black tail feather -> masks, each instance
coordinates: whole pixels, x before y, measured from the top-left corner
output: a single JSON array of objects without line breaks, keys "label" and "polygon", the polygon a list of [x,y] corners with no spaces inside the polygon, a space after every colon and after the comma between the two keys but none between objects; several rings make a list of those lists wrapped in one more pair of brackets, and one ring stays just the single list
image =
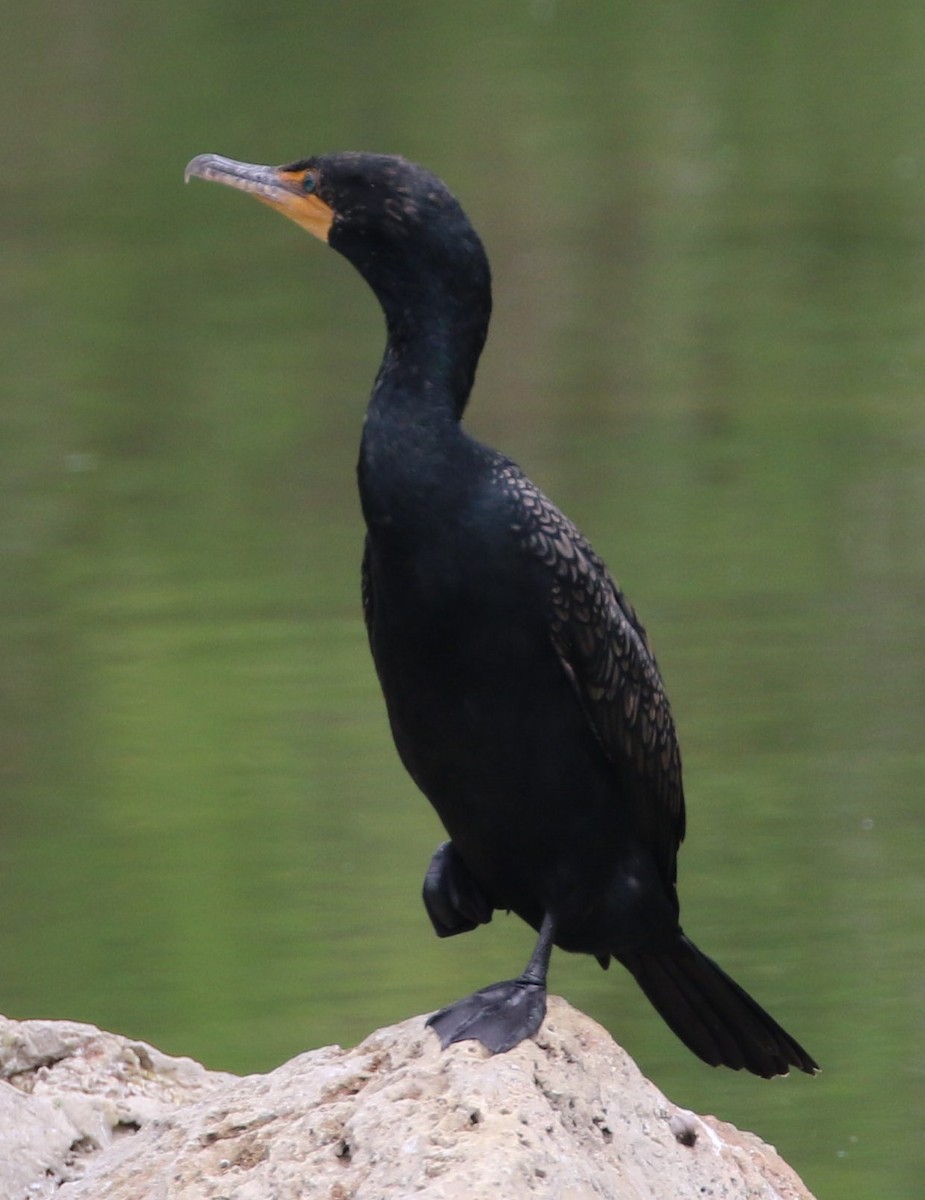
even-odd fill
[{"label": "black tail feather", "polygon": [[667,952],[621,956],[621,960],[632,973],[647,997],[672,1030],[688,1048],[710,1065],[724,1065],[737,1070],[743,1068],[764,1078],[787,1074],[791,1065],[811,1075],[819,1069],[812,1057],[788,1034],[737,984],[716,963],[680,934],[676,946]]}]

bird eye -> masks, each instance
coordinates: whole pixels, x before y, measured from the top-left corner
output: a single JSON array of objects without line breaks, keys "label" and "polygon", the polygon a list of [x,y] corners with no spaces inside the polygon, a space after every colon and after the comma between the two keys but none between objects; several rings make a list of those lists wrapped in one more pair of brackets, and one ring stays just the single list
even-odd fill
[{"label": "bird eye", "polygon": [[306,194],[310,194],[315,190],[316,182],[316,177],[311,171],[307,171],[303,178],[302,185],[302,189]]}]

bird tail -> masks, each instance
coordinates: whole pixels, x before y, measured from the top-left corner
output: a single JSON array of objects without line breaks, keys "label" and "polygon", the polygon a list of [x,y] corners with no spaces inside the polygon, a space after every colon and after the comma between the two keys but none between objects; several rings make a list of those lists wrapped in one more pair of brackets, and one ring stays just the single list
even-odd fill
[{"label": "bird tail", "polygon": [[647,997],[672,1030],[689,1049],[711,1066],[724,1065],[737,1070],[743,1068],[764,1078],[787,1074],[791,1065],[811,1075],[819,1069],[812,1057],[788,1034],[736,983],[716,964],[679,932],[677,943],[667,951],[649,954],[620,955],[620,960],[631,972]]}]

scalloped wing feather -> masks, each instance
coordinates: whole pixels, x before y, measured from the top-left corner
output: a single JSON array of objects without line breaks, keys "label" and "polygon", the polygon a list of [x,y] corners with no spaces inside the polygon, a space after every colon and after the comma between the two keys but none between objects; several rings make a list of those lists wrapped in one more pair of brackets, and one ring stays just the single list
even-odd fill
[{"label": "scalloped wing feather", "polygon": [[605,753],[613,763],[634,804],[639,830],[654,852],[668,878],[674,879],[676,850],[685,833],[685,817],[680,753],[668,699],[643,625],[598,556],[577,529],[512,462],[498,466],[499,482],[515,500],[521,518],[512,526],[523,547],[547,570],[549,578],[549,619],[552,644]]}]

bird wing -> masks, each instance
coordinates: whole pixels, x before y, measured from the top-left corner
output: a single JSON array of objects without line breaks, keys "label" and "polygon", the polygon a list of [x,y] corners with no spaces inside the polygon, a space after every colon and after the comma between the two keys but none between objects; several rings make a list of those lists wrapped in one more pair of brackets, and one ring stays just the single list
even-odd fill
[{"label": "bird wing", "polygon": [[544,569],[549,582],[549,621],[552,644],[603,749],[619,776],[622,794],[634,805],[637,827],[656,858],[667,881],[674,882],[676,850],[686,831],[680,753],[668,699],[644,627],[602,562],[578,530],[512,463],[500,465],[504,488],[516,498],[517,520],[513,527],[523,547]]}]

